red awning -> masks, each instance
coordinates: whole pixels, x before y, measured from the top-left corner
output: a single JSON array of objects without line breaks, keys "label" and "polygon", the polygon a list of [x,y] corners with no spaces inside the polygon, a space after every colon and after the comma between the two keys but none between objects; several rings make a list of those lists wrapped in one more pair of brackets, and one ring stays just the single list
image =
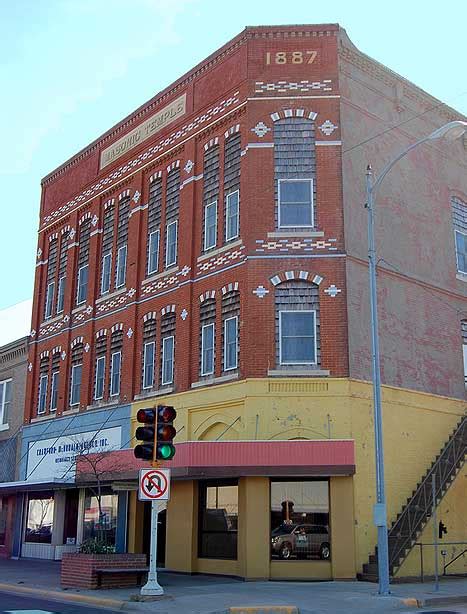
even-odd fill
[{"label": "red awning", "polygon": [[[214,477],[269,476],[322,476],[351,475],[355,473],[354,440],[287,440],[285,441],[207,441],[185,442],[176,444],[176,454],[172,460],[160,465],[171,469],[173,478],[184,479],[196,479]],[[149,467],[151,463],[134,459],[133,450],[123,450],[109,453],[107,458],[108,466],[115,469],[115,473],[119,473],[117,468],[121,467],[126,478],[131,477],[127,474],[129,467],[133,470]],[[78,458],[77,469],[77,476],[88,473],[84,464]]]}]

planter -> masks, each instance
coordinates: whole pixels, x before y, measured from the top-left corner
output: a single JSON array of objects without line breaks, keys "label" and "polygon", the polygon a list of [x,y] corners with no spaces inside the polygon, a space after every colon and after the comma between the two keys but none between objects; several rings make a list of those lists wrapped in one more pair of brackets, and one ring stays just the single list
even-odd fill
[{"label": "planter", "polygon": [[138,569],[146,566],[146,555],[129,553],[123,554],[118,553],[106,554],[98,554],[64,553],[61,564],[61,586],[68,588],[81,588],[88,589],[129,587],[137,585],[137,576],[135,573],[108,575],[102,578],[101,585],[99,588],[97,569]]}]

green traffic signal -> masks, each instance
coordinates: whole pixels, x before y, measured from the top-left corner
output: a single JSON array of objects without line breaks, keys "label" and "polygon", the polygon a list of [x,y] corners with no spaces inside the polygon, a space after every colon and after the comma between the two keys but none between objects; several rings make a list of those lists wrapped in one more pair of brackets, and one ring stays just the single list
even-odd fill
[{"label": "green traffic signal", "polygon": [[157,449],[157,454],[156,458],[162,460],[171,460],[175,454],[175,446],[171,443],[161,443],[163,444],[158,444]]}]

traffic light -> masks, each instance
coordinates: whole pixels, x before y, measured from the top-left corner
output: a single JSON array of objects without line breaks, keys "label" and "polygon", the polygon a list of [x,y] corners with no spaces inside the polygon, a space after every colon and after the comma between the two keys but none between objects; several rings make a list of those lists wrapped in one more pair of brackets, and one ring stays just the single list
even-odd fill
[{"label": "traffic light", "polygon": [[173,422],[176,416],[176,411],[173,406],[158,405],[156,410],[157,414],[156,433],[156,449],[155,460],[171,460],[175,454],[175,447],[173,443],[173,440],[176,434],[176,430],[173,425]]},{"label": "traffic light", "polygon": [[157,417],[157,413],[155,409],[151,408],[144,408],[139,410],[138,411],[136,417],[138,422],[143,424],[146,426],[140,426],[136,429],[135,438],[143,442],[135,446],[134,451],[134,456],[139,459],[154,461],[155,432]]},{"label": "traffic light", "polygon": [[166,460],[171,460],[175,454],[175,448],[173,441],[176,434],[176,430],[172,424],[176,416],[176,410],[171,406],[159,405],[155,408],[145,408],[138,410],[136,418],[138,422],[144,424],[136,429],[135,437],[142,442],[134,447],[134,456],[139,459],[155,461]]}]

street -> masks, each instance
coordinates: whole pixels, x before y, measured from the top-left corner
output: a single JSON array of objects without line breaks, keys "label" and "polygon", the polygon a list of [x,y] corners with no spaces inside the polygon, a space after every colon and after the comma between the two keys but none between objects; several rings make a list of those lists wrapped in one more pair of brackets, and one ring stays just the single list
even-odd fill
[{"label": "street", "polygon": [[[92,606],[81,606],[71,602],[65,603],[27,596],[17,595],[12,593],[0,592],[0,614],[12,613],[25,614],[94,614],[101,613],[105,610]],[[106,609],[110,614],[114,611]]]}]

